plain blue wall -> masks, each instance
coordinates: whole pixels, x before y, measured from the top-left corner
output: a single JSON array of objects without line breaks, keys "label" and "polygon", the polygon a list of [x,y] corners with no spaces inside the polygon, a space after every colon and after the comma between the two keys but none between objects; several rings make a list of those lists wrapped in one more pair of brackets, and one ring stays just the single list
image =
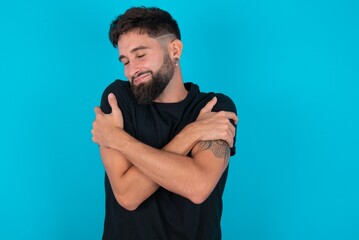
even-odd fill
[{"label": "plain blue wall", "polygon": [[93,107],[99,103],[102,90],[116,78],[124,78],[114,50],[107,39],[108,27],[112,19],[129,7],[138,5],[159,6],[169,11],[178,21],[182,30],[184,49],[182,64],[185,81],[195,81],[206,91],[223,92],[231,97],[237,105],[240,121],[238,128],[238,153],[231,160],[229,176],[224,198],[225,204],[222,223],[224,240],[241,239],[250,240],[359,239],[359,156],[358,152],[359,36],[359,7],[357,1],[343,0],[329,1],[240,0],[204,1],[115,1],[74,0],[52,1],[39,0],[0,1],[0,90],[1,114],[0,144],[1,152],[0,175],[0,239],[101,239],[104,211],[103,169],[97,147],[91,141],[91,124],[94,116]]}]

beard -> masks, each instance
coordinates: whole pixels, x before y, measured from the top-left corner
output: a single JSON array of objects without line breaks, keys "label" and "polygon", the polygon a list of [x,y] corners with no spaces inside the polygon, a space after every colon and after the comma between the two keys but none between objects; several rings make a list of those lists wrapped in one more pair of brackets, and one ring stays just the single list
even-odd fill
[{"label": "beard", "polygon": [[[175,66],[167,52],[164,56],[163,63],[158,71],[154,73],[151,70],[152,79],[146,82],[141,83],[137,86],[131,84],[131,89],[134,97],[137,103],[143,105],[147,105],[153,102],[157,98],[158,98],[167,86],[174,74]],[[148,72],[144,72],[139,75],[146,73]]]}]

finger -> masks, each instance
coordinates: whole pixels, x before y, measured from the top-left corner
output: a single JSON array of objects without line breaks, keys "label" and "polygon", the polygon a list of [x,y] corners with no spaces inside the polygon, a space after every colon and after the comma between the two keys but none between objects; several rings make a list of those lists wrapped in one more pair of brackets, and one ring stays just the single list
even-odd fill
[{"label": "finger", "polygon": [[227,120],[227,124],[225,132],[226,132],[224,138],[224,140],[228,143],[230,147],[233,147],[235,134],[236,134],[236,129],[234,125],[229,121],[231,120]]},{"label": "finger", "polygon": [[233,139],[229,138],[225,138],[227,139],[223,139],[229,146],[231,149],[233,146]]},{"label": "finger", "polygon": [[92,141],[95,143],[96,143],[95,132],[94,134],[94,129],[91,130],[92,137]]},{"label": "finger", "polygon": [[116,97],[115,96],[113,93],[110,93],[108,96],[108,101],[110,105],[111,106],[112,112],[119,110],[119,109]]},{"label": "finger", "polygon": [[[223,141],[224,139],[228,144],[231,147],[233,147],[234,138],[235,132],[232,131],[234,130],[230,127],[227,128]],[[233,128],[233,126],[231,123],[230,126],[231,124]]]},{"label": "finger", "polygon": [[233,146],[233,138],[232,138],[228,141],[230,142],[227,142],[229,145],[231,149]]},{"label": "finger", "polygon": [[238,118],[236,114],[232,112],[225,112],[225,117],[230,120],[233,120],[234,124],[237,124],[238,122]]},{"label": "finger", "polygon": [[118,118],[122,117],[122,113],[118,105],[118,103],[116,98],[114,94],[112,93],[111,92],[108,96],[108,100],[110,105],[112,109],[112,113]]},{"label": "finger", "polygon": [[102,110],[98,107],[96,107],[94,108],[95,114],[98,114],[103,115],[103,114]]},{"label": "finger", "polygon": [[224,141],[229,145],[230,148],[234,147],[233,146],[233,138],[232,138],[227,135],[225,135],[227,136],[220,139]]},{"label": "finger", "polygon": [[234,124],[230,123],[229,128],[230,129],[228,129],[233,139],[234,135],[235,137],[236,128],[232,125]]},{"label": "finger", "polygon": [[217,98],[215,97],[213,98],[201,109],[200,114],[203,113],[207,112],[211,112],[213,108],[217,102]]}]

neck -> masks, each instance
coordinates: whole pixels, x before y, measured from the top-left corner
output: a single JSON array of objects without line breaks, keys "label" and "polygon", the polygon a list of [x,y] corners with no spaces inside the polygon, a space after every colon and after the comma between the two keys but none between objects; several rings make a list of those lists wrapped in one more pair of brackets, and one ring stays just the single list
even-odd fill
[{"label": "neck", "polygon": [[187,95],[188,91],[185,88],[183,81],[182,74],[179,67],[176,69],[173,77],[161,95],[156,99],[155,98],[155,102],[160,103],[174,103],[179,102],[185,99]]}]

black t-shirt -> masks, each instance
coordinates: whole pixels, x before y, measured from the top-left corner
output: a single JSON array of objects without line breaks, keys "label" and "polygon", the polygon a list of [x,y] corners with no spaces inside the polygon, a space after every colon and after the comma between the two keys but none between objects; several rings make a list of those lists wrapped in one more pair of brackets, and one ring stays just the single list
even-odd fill
[{"label": "black t-shirt", "polygon": [[[115,198],[107,176],[105,176],[106,210],[103,239],[130,240],[216,240],[221,239],[220,221],[222,212],[222,197],[227,177],[228,169],[227,168],[209,197],[201,204],[195,204],[183,197],[160,187],[154,194],[147,199],[134,211],[129,211],[120,206]],[[200,110],[215,96],[218,100],[212,111],[218,111],[222,110],[236,112],[235,106],[231,99],[222,94],[206,93],[200,92],[198,86],[192,83],[185,83],[188,94],[185,99],[177,103],[152,103],[148,105],[138,105],[132,95],[129,82],[116,80],[107,87],[103,94],[101,102],[101,108],[104,113],[111,113],[111,108],[107,99],[108,93],[114,93],[116,97],[124,118],[124,130],[138,140],[155,148],[159,149],[163,147],[188,124],[196,120]],[[231,150],[231,155],[235,155],[235,146]]]}]

